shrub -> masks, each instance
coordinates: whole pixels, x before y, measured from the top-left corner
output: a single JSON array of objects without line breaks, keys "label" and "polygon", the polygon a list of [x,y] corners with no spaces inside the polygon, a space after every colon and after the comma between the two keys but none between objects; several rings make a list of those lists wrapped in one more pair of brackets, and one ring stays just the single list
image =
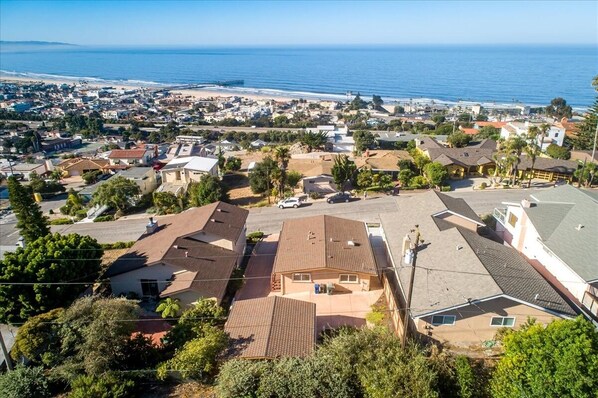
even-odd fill
[{"label": "shrub", "polygon": [[42,367],[29,367],[19,366],[13,371],[0,375],[0,389],[3,398],[45,398],[50,396],[47,380]]},{"label": "shrub", "polygon": [[473,398],[475,395],[475,385],[476,377],[467,357],[462,355],[456,357],[455,363],[455,367],[456,375],[458,386],[460,392],[459,396],[462,398]]},{"label": "shrub", "polygon": [[319,199],[323,197],[319,192],[310,192],[309,197],[314,200]]},{"label": "shrub", "polygon": [[131,380],[129,380],[118,377],[111,373],[107,373],[99,377],[89,376],[81,376],[75,379],[72,384],[72,390],[68,397],[72,398],[123,398],[131,396],[135,383]]},{"label": "shrub", "polygon": [[371,305],[372,311],[367,314],[366,315],[366,321],[374,325],[375,326],[381,326],[384,324],[385,314],[384,312],[385,310],[384,306],[378,305]]},{"label": "shrub", "polygon": [[271,371],[271,362],[267,361],[256,361],[240,359],[233,359],[226,362],[221,369],[218,376],[216,390],[219,398],[231,398],[244,397],[249,398],[257,397],[261,378],[267,373]]},{"label": "shrub", "polygon": [[412,178],[411,178],[409,187],[417,189],[426,188],[428,187],[428,183],[425,177],[421,176],[416,176]]},{"label": "shrub", "polygon": [[263,238],[264,234],[262,231],[258,231],[248,234],[246,237],[248,243],[254,244],[258,242]]},{"label": "shrub", "polygon": [[53,215],[54,214],[54,210],[52,209],[50,209],[48,213],[51,215]]},{"label": "shrub", "polygon": [[451,186],[449,185],[443,185],[445,186],[441,186],[441,192],[450,192],[451,190]]},{"label": "shrub", "polygon": [[86,209],[82,209],[75,212],[75,216],[80,219],[86,218],[87,216],[87,211]]},{"label": "shrub", "polygon": [[131,241],[127,242],[117,241],[119,242],[111,243],[102,243],[101,245],[102,249],[107,250],[121,249],[128,248],[132,247],[135,243],[135,241]]},{"label": "shrub", "polygon": [[50,220],[50,225],[60,225],[73,224],[73,220],[69,218],[57,218],[59,219]]},{"label": "shrub", "polygon": [[99,216],[95,218],[93,222],[101,222],[114,221],[114,216],[110,215],[106,215],[102,216]]},{"label": "shrub", "polygon": [[483,190],[487,188],[487,186],[488,186],[486,182],[482,182],[479,187],[479,189]]}]

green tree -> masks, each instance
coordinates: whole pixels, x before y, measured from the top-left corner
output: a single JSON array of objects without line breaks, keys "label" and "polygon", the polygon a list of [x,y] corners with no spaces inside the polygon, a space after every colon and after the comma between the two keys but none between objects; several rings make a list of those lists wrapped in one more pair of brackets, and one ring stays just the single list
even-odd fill
[{"label": "green tree", "polygon": [[359,92],[354,98],[350,103],[349,108],[350,110],[354,110],[365,109],[367,106],[367,102],[362,99]]},{"label": "green tree", "polygon": [[414,172],[410,169],[401,169],[399,172],[398,178],[400,182],[402,187],[406,187],[410,185],[410,181],[413,176],[414,178]]},{"label": "green tree", "polygon": [[189,185],[188,192],[189,204],[194,207],[198,207],[219,201],[224,201],[228,200],[228,195],[221,181],[217,177],[207,174],[203,174],[198,182],[193,182]]},{"label": "green tree", "polygon": [[[579,125],[577,129],[576,136],[572,139],[573,149],[580,150],[593,150],[594,145],[596,130],[598,127],[598,96],[597,96],[592,106],[588,110],[584,116],[584,120]],[[595,90],[598,91],[598,84],[594,84],[598,81],[598,75],[594,77],[592,85],[593,85]]]},{"label": "green tree", "polygon": [[591,187],[594,179],[598,171],[598,166],[594,163],[589,163],[585,164],[581,163],[578,168],[574,173],[574,175],[577,179],[580,185],[582,184],[586,187]]},{"label": "green tree", "polygon": [[527,146],[526,140],[520,136],[516,135],[509,138],[505,143],[505,150],[507,158],[506,160],[508,165],[510,166],[510,175],[512,179],[512,185],[516,185],[515,184],[517,177],[518,167],[520,163],[521,159],[521,155],[524,150]]},{"label": "green tree", "polygon": [[63,214],[68,215],[74,216],[79,211],[83,210],[84,208],[83,200],[81,196],[71,188],[69,191],[65,204],[60,210]]},{"label": "green tree", "polygon": [[[96,240],[88,236],[82,236],[75,234],[64,235],[54,234],[47,235],[27,244],[25,249],[19,248],[15,253],[6,253],[0,267],[0,279],[4,284],[0,286],[0,321],[9,323],[22,322],[31,316],[47,312],[52,309],[67,305],[75,299],[96,280],[101,268],[101,258],[103,254],[103,250]],[[66,282],[81,282],[81,285],[57,286],[51,283]],[[33,285],[21,285],[16,283],[33,283]]]},{"label": "green tree", "polygon": [[424,175],[426,179],[431,186],[440,187],[443,181],[447,178],[448,174],[447,170],[441,163],[437,162],[427,163],[424,169]]},{"label": "green tree", "polygon": [[181,200],[174,194],[170,192],[160,192],[154,191],[152,195],[154,205],[160,214],[169,214],[178,213],[182,210],[181,205]]},{"label": "green tree", "polygon": [[384,102],[380,96],[378,95],[373,95],[372,98],[372,102],[373,106],[377,109],[381,108]]},{"label": "green tree", "polygon": [[250,188],[254,194],[261,194],[269,196],[273,187],[272,180],[272,176],[279,171],[279,167],[276,161],[269,156],[266,156],[262,161],[257,163],[249,176]]},{"label": "green tree", "polygon": [[111,372],[98,376],[92,376],[82,375],[73,380],[70,393],[68,398],[126,398],[134,395],[135,381],[117,376],[115,373]]},{"label": "green tree", "polygon": [[280,197],[283,198],[287,181],[287,172],[288,164],[291,158],[289,147],[285,146],[277,146],[274,151],[275,160],[278,162],[278,166],[280,171],[279,185],[278,189]]},{"label": "green tree", "polygon": [[241,159],[238,158],[233,156],[229,156],[226,160],[224,167],[225,170],[231,172],[240,170],[241,166]]},{"label": "green tree", "polygon": [[444,115],[438,114],[434,114],[431,119],[436,125],[437,126],[440,124],[445,122],[446,118]]},{"label": "green tree", "polygon": [[357,168],[354,162],[350,160],[347,155],[341,155],[334,157],[334,163],[331,170],[332,175],[336,186],[344,191],[346,190],[348,185],[354,185],[356,177],[357,172]]},{"label": "green tree", "polygon": [[[532,161],[531,168],[533,170],[535,165],[536,159],[542,152],[542,146],[544,138],[547,132],[551,127],[547,124],[542,124],[541,127],[533,126],[530,127],[527,134],[527,147],[525,148],[525,152]],[[533,173],[530,173],[528,184],[528,189],[531,185]]]},{"label": "green tree", "polygon": [[47,181],[39,176],[36,172],[32,172],[29,176],[29,180],[30,182],[29,186],[32,191],[42,194],[51,194],[59,192],[65,192],[65,187],[56,181]]},{"label": "green tree", "polygon": [[301,173],[297,171],[292,170],[287,173],[287,182],[290,187],[294,189],[296,188],[303,177]]},{"label": "green tree", "polygon": [[228,335],[219,328],[207,325],[202,327],[202,332],[200,337],[188,341],[181,349],[177,350],[174,356],[159,366],[157,373],[158,378],[162,380],[166,379],[172,370],[177,371],[182,378],[191,378],[206,381],[215,373],[216,367],[216,360],[218,356],[228,345]]},{"label": "green tree", "polygon": [[98,187],[92,198],[92,204],[104,205],[112,207],[123,213],[131,206],[134,198],[141,194],[140,188],[137,183],[121,176],[115,176],[110,179]]},{"label": "green tree", "polygon": [[477,139],[491,139],[497,141],[500,139],[500,129],[497,128],[493,126],[484,126],[479,129],[479,130],[475,137]]},{"label": "green tree", "polygon": [[546,115],[554,117],[558,119],[562,119],[563,117],[570,118],[572,117],[572,107],[568,105],[566,100],[560,97],[552,99],[550,105],[546,107]]},{"label": "green tree", "polygon": [[413,162],[419,174],[419,175],[423,175],[423,172],[426,165],[431,162],[429,158],[425,155],[422,153],[418,151],[414,151],[412,155],[413,159]]},{"label": "green tree", "polygon": [[571,158],[571,153],[569,149],[568,148],[559,146],[553,143],[546,148],[546,153],[551,157],[557,159],[563,159],[567,160]]},{"label": "green tree", "polygon": [[156,312],[160,313],[163,318],[170,318],[178,316],[181,309],[180,299],[175,299],[168,297],[160,302],[156,309]]},{"label": "green tree", "polygon": [[366,168],[360,170],[357,176],[357,186],[361,189],[366,189],[372,186],[373,184],[373,175],[371,170]]},{"label": "green tree", "polygon": [[468,358],[463,355],[458,355],[455,360],[455,370],[458,388],[459,388],[459,398],[474,398],[476,395],[476,376],[470,363]]},{"label": "green tree", "polygon": [[60,308],[56,308],[48,312],[31,317],[19,328],[11,354],[12,358],[18,361],[23,357],[34,364],[50,366],[58,360],[60,346],[60,342],[58,334],[59,326],[59,322],[57,322],[64,313],[64,309]]},{"label": "green tree", "polygon": [[315,149],[322,149],[327,141],[327,137],[326,133],[322,132],[306,132],[301,136],[300,141],[303,145],[307,146],[308,152],[311,152]]},{"label": "green tree", "polygon": [[214,300],[206,299],[201,299],[190,308],[184,311],[174,327],[165,335],[164,342],[167,348],[172,351],[181,347],[187,342],[202,335],[202,327],[205,325],[220,326],[224,324],[225,316],[225,310],[217,304]]},{"label": "green tree", "polygon": [[92,171],[85,172],[82,174],[82,178],[85,183],[85,184],[89,185],[95,183],[98,179],[101,174],[102,176],[102,171],[100,170],[90,170]]},{"label": "green tree", "polygon": [[491,382],[492,396],[496,398],[526,397],[530,398],[559,397],[598,397],[598,332],[591,323],[580,316],[574,320],[560,320],[554,321],[545,327],[541,324],[532,322],[517,331],[508,331],[503,340],[503,355],[496,368]]},{"label": "green tree", "polygon": [[3,398],[45,398],[51,396],[46,378],[42,367],[31,367],[19,366],[14,371],[5,373],[0,376],[0,389]]},{"label": "green tree", "polygon": [[358,130],[353,133],[353,137],[355,144],[355,152],[361,153],[367,149],[373,148],[375,144],[375,138],[371,132],[363,130]]},{"label": "green tree", "polygon": [[452,148],[461,148],[466,146],[471,142],[472,138],[472,136],[461,132],[457,132],[450,134],[447,139],[447,141]]},{"label": "green tree", "polygon": [[34,200],[33,195],[30,189],[22,185],[14,176],[9,176],[8,181],[9,199],[13,210],[17,219],[17,227],[27,243],[33,242],[38,238],[45,236],[51,232],[47,224],[47,219],[43,214],[39,206]]},{"label": "green tree", "polygon": [[272,366],[270,361],[262,361],[239,359],[231,359],[224,363],[219,372],[217,379],[216,391],[219,398],[257,398],[260,381],[264,375],[272,372]]}]

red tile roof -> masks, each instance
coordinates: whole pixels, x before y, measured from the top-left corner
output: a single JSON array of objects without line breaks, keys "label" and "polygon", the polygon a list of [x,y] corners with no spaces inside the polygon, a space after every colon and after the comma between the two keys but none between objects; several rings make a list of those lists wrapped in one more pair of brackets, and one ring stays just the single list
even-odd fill
[{"label": "red tile roof", "polygon": [[144,155],[146,151],[145,149],[130,149],[126,150],[120,149],[114,149],[116,150],[112,150],[109,156],[110,159],[141,159]]},{"label": "red tile roof", "polygon": [[476,121],[475,124],[481,128],[482,127],[487,126],[491,126],[499,129],[506,125],[508,123],[506,122],[492,122],[480,121]]}]

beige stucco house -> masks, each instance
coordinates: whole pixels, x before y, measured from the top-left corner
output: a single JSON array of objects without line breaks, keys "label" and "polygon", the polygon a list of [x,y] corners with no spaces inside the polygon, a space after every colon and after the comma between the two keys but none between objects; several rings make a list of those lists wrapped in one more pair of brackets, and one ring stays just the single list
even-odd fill
[{"label": "beige stucco house", "polygon": [[556,319],[576,316],[576,311],[516,250],[494,240],[474,211],[463,201],[435,191],[430,191],[424,194],[411,197],[402,201],[396,212],[381,215],[384,237],[389,250],[393,270],[386,271],[385,290],[389,299],[395,325],[399,331],[403,330],[403,319],[410,282],[412,267],[405,257],[404,236],[414,234],[410,231],[418,226],[423,242],[418,250],[414,278],[412,300],[409,312],[409,331],[418,338],[456,346],[478,346],[495,339],[496,333],[502,328],[518,328],[532,318],[544,324]]},{"label": "beige stucco house", "polygon": [[105,274],[110,280],[113,295],[125,295],[133,293],[145,299],[155,299],[169,297],[180,299],[182,305],[190,305],[201,298],[213,298],[219,303],[224,297],[229,278],[235,267],[239,267],[245,249],[246,233],[245,223],[249,211],[223,202],[218,202],[205,206],[191,209],[171,217],[160,219],[160,224],[151,220],[146,233],[122,256],[111,265]]},{"label": "beige stucco house", "polygon": [[314,293],[317,286],[333,287],[333,291],[348,293],[358,291],[367,291],[380,286],[377,267],[365,224],[362,222],[324,215],[284,221],[280,236],[272,274],[272,289],[285,294],[310,291]]}]

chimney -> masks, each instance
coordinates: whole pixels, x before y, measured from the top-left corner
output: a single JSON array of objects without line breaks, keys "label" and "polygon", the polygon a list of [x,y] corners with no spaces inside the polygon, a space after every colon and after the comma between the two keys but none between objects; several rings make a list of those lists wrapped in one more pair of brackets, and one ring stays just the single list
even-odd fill
[{"label": "chimney", "polygon": [[149,236],[149,234],[153,234],[158,228],[158,224],[157,221],[154,221],[153,217],[151,217],[149,218],[149,222],[146,226],[146,232]]},{"label": "chimney", "polygon": [[578,231],[581,231],[582,227],[583,229],[584,227],[582,224],[578,224],[578,226],[574,228]]}]

